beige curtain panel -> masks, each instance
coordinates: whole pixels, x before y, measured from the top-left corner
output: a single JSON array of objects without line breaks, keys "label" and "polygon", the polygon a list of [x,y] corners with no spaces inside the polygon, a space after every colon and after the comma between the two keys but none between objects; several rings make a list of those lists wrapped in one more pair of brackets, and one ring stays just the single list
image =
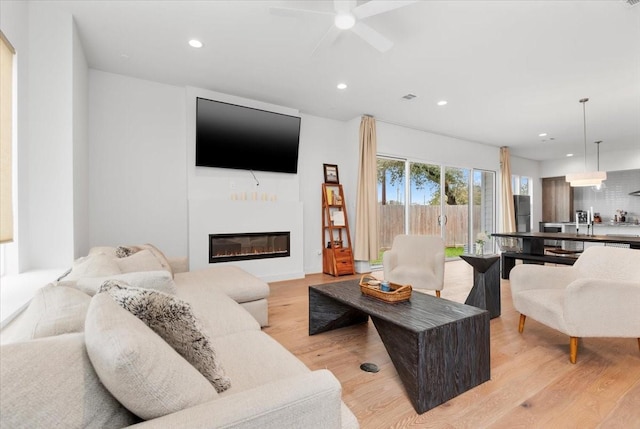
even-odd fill
[{"label": "beige curtain panel", "polygon": [[500,151],[501,185],[501,203],[502,225],[501,232],[515,232],[515,213],[511,181],[510,153],[508,147],[501,147]]},{"label": "beige curtain panel", "polygon": [[0,34],[0,243],[9,242],[13,240],[13,223],[12,190],[12,123],[13,60],[15,52],[12,46],[1,31]]},{"label": "beige curtain panel", "polygon": [[377,186],[377,147],[375,118],[369,116],[362,116],[359,134],[359,169],[356,206],[356,219],[354,260],[369,261],[378,259],[378,229]]}]

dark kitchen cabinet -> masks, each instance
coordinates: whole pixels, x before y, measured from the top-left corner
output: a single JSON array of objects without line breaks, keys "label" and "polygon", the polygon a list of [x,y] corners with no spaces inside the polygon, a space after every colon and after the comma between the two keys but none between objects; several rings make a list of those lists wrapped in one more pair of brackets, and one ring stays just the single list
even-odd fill
[{"label": "dark kitchen cabinet", "polygon": [[562,177],[542,178],[542,222],[570,222],[574,219],[573,198],[573,190],[563,175]]}]

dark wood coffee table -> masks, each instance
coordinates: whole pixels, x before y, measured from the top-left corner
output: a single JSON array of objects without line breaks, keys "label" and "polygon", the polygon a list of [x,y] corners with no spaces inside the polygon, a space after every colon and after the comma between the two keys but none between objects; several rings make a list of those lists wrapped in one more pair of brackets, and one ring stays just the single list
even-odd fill
[{"label": "dark wood coffee table", "polygon": [[490,379],[489,311],[413,291],[410,301],[387,303],[361,293],[358,279],[309,287],[309,336],[330,330],[366,322],[371,318],[380,336],[416,411],[421,414]]}]

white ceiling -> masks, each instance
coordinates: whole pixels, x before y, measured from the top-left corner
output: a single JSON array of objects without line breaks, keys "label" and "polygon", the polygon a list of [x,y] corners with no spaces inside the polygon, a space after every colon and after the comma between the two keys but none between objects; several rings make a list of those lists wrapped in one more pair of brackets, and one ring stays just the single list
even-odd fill
[{"label": "white ceiling", "polygon": [[[74,14],[90,68],[181,86],[193,86],[299,109],[302,113],[346,121],[366,113],[384,121],[495,146],[511,146],[511,154],[535,160],[560,159],[570,152],[584,156],[583,113],[579,99],[587,97],[587,156],[595,156],[595,140],[602,140],[600,154],[615,150],[640,150],[640,5],[631,6],[622,0],[582,1],[421,1],[362,21],[395,42],[387,53],[378,52],[352,32],[343,32],[332,46],[310,55],[333,21],[330,15],[310,14],[300,19],[270,13],[271,5],[333,11],[332,1],[148,1],[75,1],[48,1],[49,6],[62,8]],[[205,45],[199,50],[186,45],[190,38],[200,39]],[[348,83],[348,90],[336,90],[337,82]],[[409,102],[401,97],[410,92],[418,96]],[[449,100],[445,107],[437,107],[436,101]]]}]

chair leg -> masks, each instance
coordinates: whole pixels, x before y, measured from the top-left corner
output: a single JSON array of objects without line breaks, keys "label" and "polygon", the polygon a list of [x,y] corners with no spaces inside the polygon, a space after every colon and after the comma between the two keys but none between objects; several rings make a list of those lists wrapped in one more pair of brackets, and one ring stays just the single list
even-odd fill
[{"label": "chair leg", "polygon": [[577,360],[578,344],[578,337],[570,337],[570,363],[575,364]]},{"label": "chair leg", "polygon": [[518,330],[519,333],[522,333],[524,329],[525,319],[526,321],[526,316],[523,314],[520,315]]},{"label": "chair leg", "polygon": [[438,290],[434,291],[436,292],[436,295],[439,299],[441,295],[440,296],[440,291]]}]

